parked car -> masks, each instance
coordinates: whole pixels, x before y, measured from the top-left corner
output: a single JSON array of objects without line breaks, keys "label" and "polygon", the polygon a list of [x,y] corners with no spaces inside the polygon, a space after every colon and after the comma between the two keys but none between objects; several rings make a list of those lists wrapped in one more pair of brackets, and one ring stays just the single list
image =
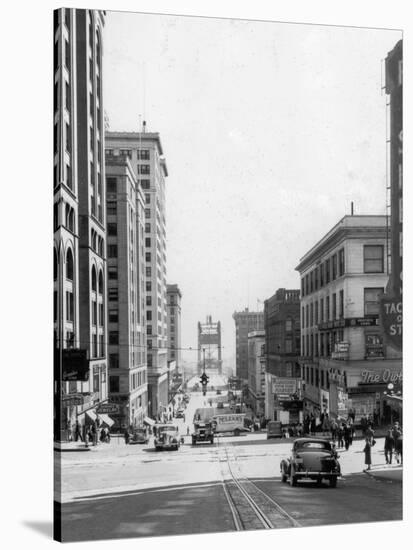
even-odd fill
[{"label": "parked car", "polygon": [[267,424],[267,439],[274,438],[281,438],[283,437],[282,428],[282,423],[279,421],[269,421]]},{"label": "parked car", "polygon": [[145,428],[135,428],[130,435],[129,444],[147,444],[149,440],[149,437]]},{"label": "parked car", "polygon": [[154,441],[155,449],[156,451],[167,450],[178,450],[180,446],[180,441],[178,431],[178,427],[172,424],[167,423],[165,424],[156,424],[156,436]]},{"label": "parked car", "polygon": [[316,480],[319,485],[323,479],[328,480],[331,487],[336,487],[337,482],[337,478],[341,476],[341,470],[337,453],[328,440],[320,438],[299,438],[294,441],[291,452],[291,456],[287,459],[283,459],[280,464],[281,480],[283,482],[289,481],[292,486],[296,486],[298,481],[304,479],[309,479]]}]

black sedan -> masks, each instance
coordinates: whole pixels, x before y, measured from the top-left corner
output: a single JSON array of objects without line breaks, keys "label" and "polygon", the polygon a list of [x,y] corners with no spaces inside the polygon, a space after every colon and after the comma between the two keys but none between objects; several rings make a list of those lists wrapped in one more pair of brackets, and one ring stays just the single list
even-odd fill
[{"label": "black sedan", "polygon": [[341,471],[337,453],[328,440],[319,438],[299,438],[294,441],[290,458],[282,460],[280,464],[281,476],[282,482],[289,481],[292,486],[296,486],[298,481],[304,479],[316,480],[319,485],[324,478],[329,481],[331,487],[336,487],[337,482],[337,478],[341,475]]}]

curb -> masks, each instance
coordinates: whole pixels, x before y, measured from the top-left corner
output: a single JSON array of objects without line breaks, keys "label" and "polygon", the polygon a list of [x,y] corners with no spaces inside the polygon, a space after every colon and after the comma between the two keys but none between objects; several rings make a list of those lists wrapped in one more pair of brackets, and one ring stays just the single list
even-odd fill
[{"label": "curb", "polygon": [[[400,469],[396,469],[392,470],[393,469],[385,470],[380,470],[376,471],[372,470],[368,471],[367,470],[363,470],[364,473],[370,477],[376,479],[384,481],[396,482],[397,483],[402,483],[403,473],[403,471],[401,467]],[[398,476],[399,471],[400,473],[400,479],[397,477],[388,476],[389,472],[393,472]]]}]

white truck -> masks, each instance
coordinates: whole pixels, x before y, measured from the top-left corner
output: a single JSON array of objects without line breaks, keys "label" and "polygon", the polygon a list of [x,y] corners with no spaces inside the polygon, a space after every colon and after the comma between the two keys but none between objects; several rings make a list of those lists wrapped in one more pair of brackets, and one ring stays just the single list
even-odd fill
[{"label": "white truck", "polygon": [[240,435],[243,432],[249,431],[244,424],[245,413],[240,413],[238,414],[220,414],[212,416],[212,423],[215,433],[227,433],[231,432],[236,436]]}]

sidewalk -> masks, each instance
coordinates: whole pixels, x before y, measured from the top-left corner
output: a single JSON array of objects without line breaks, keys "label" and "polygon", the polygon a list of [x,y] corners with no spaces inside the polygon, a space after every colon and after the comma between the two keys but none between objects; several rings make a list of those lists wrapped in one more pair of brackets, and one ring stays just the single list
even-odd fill
[{"label": "sidewalk", "polygon": [[403,466],[395,464],[397,465],[390,465],[374,467],[370,470],[364,470],[365,473],[371,477],[382,480],[402,483],[403,471]]},{"label": "sidewalk", "polygon": [[55,441],[54,444],[54,450],[60,452],[77,452],[88,451],[91,449],[91,445],[90,445],[86,447],[84,443],[80,441],[74,442],[76,441],[66,442],[59,442]]}]

